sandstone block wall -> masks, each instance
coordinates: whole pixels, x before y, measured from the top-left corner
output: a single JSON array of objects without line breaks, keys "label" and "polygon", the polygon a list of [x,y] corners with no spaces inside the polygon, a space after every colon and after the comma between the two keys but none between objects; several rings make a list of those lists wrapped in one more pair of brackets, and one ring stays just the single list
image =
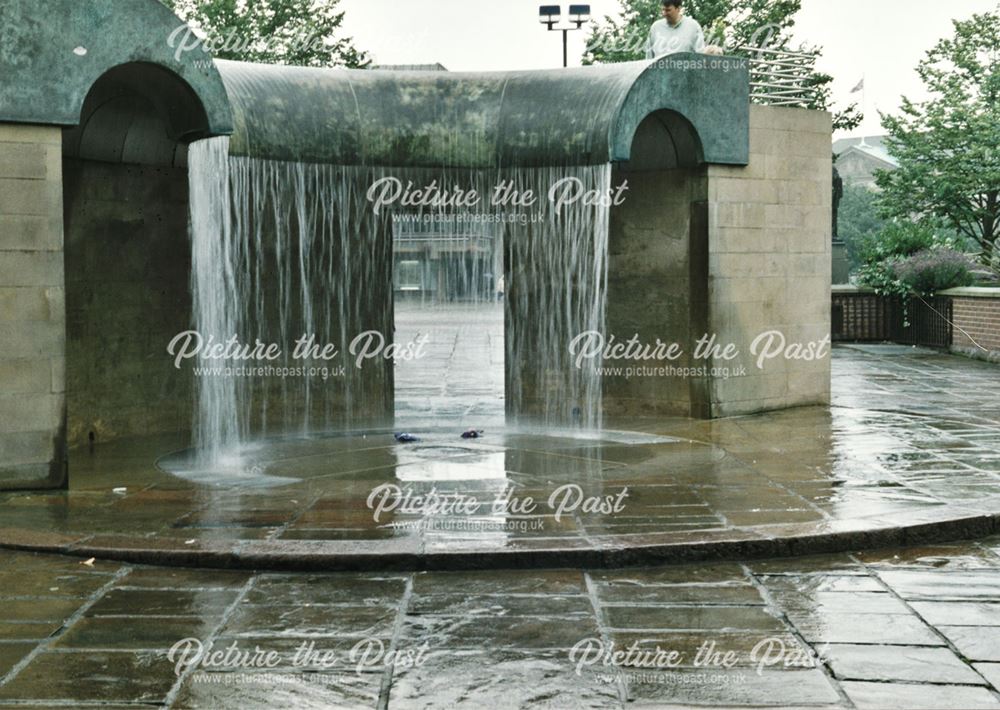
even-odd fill
[{"label": "sandstone block wall", "polygon": [[[790,108],[751,106],[750,163],[745,167],[708,166],[709,236],[709,326],[722,342],[735,343],[742,355],[732,362],[715,360],[715,366],[739,365],[747,369],[745,375],[712,378],[710,397],[712,416],[727,416],[802,405],[829,403],[830,371],[829,346],[820,359],[799,359],[810,345],[817,345],[830,335],[831,233],[831,118],[829,113]],[[786,346],[780,356],[768,360],[758,369],[758,358],[767,343],[759,342],[756,355],[750,350],[759,335],[773,331],[782,334],[771,339],[774,352],[784,339]]]},{"label": "sandstone block wall", "polygon": [[0,124],[0,488],[62,486],[65,478],[64,430],[65,426],[65,299],[64,290],[61,128]]}]

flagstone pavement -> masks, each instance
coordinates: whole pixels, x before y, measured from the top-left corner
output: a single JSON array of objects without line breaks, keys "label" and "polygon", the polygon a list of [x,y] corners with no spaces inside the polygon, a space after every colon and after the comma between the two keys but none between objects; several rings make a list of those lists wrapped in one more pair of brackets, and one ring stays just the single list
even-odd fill
[{"label": "flagstone pavement", "polygon": [[562,708],[683,707],[1000,708],[1000,537],[977,542],[802,558],[616,570],[488,571],[463,572],[290,574],[156,568],[17,552],[0,552],[0,707],[343,708]]}]

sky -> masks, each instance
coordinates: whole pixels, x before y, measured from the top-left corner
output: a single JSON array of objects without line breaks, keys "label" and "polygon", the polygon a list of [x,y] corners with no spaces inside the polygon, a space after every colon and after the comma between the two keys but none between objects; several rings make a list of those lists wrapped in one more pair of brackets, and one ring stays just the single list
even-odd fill
[{"label": "sky", "polygon": [[[422,64],[439,62],[452,71],[476,71],[553,68],[562,66],[562,33],[547,31],[538,21],[538,5],[557,3],[553,0],[340,0],[345,13],[345,33],[354,37],[359,48],[369,50],[378,64]],[[863,97],[849,92],[864,78],[865,122],[856,130],[835,136],[882,134],[876,110],[892,113],[898,108],[901,94],[917,100],[924,96],[915,68],[938,39],[952,34],[951,18],[959,19],[998,8],[998,0],[954,0],[948,4],[937,0],[802,0],[802,9],[796,19],[796,38],[825,48],[818,68],[832,75],[835,107]],[[569,64],[578,66],[587,30],[570,32]],[[593,16],[618,15],[618,0],[590,0]]]}]

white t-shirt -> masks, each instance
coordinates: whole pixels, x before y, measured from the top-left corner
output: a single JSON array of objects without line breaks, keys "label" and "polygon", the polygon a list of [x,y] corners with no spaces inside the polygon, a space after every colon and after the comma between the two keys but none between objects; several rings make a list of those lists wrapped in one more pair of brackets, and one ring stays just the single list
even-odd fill
[{"label": "white t-shirt", "polygon": [[672,26],[664,19],[660,19],[652,25],[646,45],[646,58],[651,59],[665,55],[683,52],[700,52],[705,46],[704,36],[701,26],[695,19],[683,15],[676,25]]}]

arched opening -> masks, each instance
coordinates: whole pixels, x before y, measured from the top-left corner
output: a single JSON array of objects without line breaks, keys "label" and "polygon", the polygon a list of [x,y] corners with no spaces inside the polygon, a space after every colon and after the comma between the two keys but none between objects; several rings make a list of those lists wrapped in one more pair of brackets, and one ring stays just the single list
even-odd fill
[{"label": "arched opening", "polygon": [[[630,159],[614,165],[612,184],[628,183],[627,199],[610,213],[607,333],[623,343],[635,335],[642,344],[679,343],[685,354],[680,360],[624,363],[638,368],[630,373],[606,374],[603,384],[605,413],[614,416],[676,415],[701,417],[706,399],[707,379],[696,372],[699,363],[690,358],[696,341],[707,329],[708,270],[708,177],[699,135],[689,121],[675,111],[662,110],[649,114],[637,127],[632,141]],[[646,363],[651,367],[637,371]]]},{"label": "arched opening", "polygon": [[639,124],[632,139],[630,160],[620,165],[621,169],[630,173],[671,170],[681,168],[689,169],[696,168],[704,163],[704,154],[701,141],[694,126],[680,114],[673,110],[663,109],[649,114]]},{"label": "arched opening", "polygon": [[130,436],[190,431],[192,378],[190,372],[173,369],[165,350],[172,336],[189,328],[191,315],[187,156],[187,143],[208,133],[206,114],[195,92],[175,74],[151,63],[132,63],[112,68],[92,86],[84,103],[79,125],[65,130],[63,164],[66,305],[67,437],[70,448]]}]

